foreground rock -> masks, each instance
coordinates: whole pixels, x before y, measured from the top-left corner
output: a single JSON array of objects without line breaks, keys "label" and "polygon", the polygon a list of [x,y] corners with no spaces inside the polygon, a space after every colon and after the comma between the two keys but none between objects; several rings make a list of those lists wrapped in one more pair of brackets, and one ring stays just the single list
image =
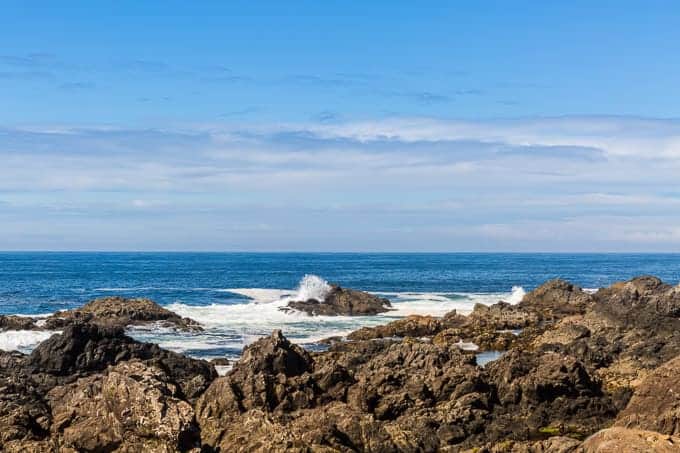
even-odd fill
[{"label": "foreground rock", "polygon": [[30,355],[0,352],[0,451],[181,451],[198,446],[199,438],[191,403],[200,396],[216,376],[215,368],[206,362],[192,359],[162,349],[155,345],[138,342],[126,336],[120,328],[105,328],[97,325],[73,324],[39,345]]},{"label": "foreground rock", "polygon": [[80,379],[72,384],[57,387],[48,392],[47,399],[52,414],[51,439],[63,448],[69,448],[79,451],[185,451],[200,445],[199,435],[192,406],[181,399],[181,392],[169,374],[162,368],[138,361],[129,361],[120,363],[107,369],[104,373]]},{"label": "foreground rock", "polygon": [[374,315],[389,311],[391,306],[389,300],[375,296],[365,292],[348,289],[335,285],[331,285],[331,289],[324,301],[318,301],[314,299],[310,299],[306,301],[300,301],[290,302],[286,308],[305,312],[310,315],[315,315],[336,316],[340,315],[349,316]]},{"label": "foreground rock", "polygon": [[74,323],[88,323],[108,327],[122,327],[155,323],[165,326],[187,331],[202,330],[198,323],[188,318],[183,318],[148,299],[128,299],[120,297],[106,297],[93,300],[79,308],[55,313],[46,320],[45,327],[54,330],[61,329]]}]

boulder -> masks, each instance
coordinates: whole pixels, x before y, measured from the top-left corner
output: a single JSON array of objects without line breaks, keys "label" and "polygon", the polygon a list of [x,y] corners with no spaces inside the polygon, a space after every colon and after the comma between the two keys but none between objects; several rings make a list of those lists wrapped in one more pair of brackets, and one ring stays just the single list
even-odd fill
[{"label": "boulder", "polygon": [[151,323],[157,323],[163,326],[186,331],[198,331],[203,330],[198,323],[188,318],[183,318],[148,299],[139,298],[129,299],[118,297],[106,297],[93,300],[79,308],[58,312],[46,319],[45,325],[46,329],[61,329],[73,323],[86,323],[95,324],[106,327],[124,327],[132,325],[147,325]]},{"label": "boulder", "polygon": [[390,311],[391,303],[387,299],[378,297],[365,292],[350,289],[342,288],[336,285],[331,285],[331,289],[324,301],[318,301],[314,299],[310,299],[306,301],[294,301],[289,303],[284,309],[292,309],[305,312],[310,315],[339,316],[337,315],[348,316],[374,315]]}]

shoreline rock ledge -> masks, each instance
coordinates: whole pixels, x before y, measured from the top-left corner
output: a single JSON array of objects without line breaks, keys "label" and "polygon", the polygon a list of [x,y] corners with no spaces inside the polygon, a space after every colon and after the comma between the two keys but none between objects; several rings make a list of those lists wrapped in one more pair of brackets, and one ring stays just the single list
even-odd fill
[{"label": "shoreline rock ledge", "polygon": [[285,311],[294,310],[303,311],[309,315],[338,316],[368,316],[386,312],[391,309],[391,304],[388,299],[379,297],[366,292],[343,288],[337,285],[331,285],[331,289],[323,301],[313,299],[309,299],[305,301],[295,301],[291,302],[286,306],[281,309]]}]

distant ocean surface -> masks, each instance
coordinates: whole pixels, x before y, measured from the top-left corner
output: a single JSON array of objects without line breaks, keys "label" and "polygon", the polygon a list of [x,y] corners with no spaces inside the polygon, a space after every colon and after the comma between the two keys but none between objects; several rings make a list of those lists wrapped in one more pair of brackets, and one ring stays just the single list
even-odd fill
[{"label": "distant ocean surface", "polygon": [[[115,295],[150,298],[183,316],[188,316],[204,324],[205,333],[188,334],[159,329],[134,329],[129,333],[137,339],[156,342],[169,349],[199,357],[237,357],[245,345],[279,327],[292,340],[313,349],[318,341],[329,336],[343,335],[364,325],[376,325],[411,314],[441,315],[453,309],[468,313],[476,302],[493,303],[499,300],[518,302],[525,292],[552,278],[563,278],[591,290],[642,274],[655,275],[672,284],[680,283],[680,254],[511,254],[489,253],[419,254],[295,253],[96,253],[2,252],[0,256],[0,314],[44,315],[79,306],[94,298]],[[393,303],[395,310],[383,315],[368,317],[312,317],[281,312],[279,308],[298,292],[301,279],[308,273],[349,288],[368,291],[388,297]],[[43,332],[0,332],[0,349],[29,350],[50,333]]]}]

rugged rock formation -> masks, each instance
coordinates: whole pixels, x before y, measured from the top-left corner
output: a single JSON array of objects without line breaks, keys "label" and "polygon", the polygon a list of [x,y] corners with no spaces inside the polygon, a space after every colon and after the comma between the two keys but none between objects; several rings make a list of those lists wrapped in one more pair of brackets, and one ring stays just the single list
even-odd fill
[{"label": "rugged rock formation", "polygon": [[201,394],[216,376],[214,367],[205,361],[192,359],[170,351],[165,350],[154,344],[138,342],[125,335],[121,328],[107,328],[89,324],[73,324],[62,332],[41,343],[26,359],[26,366],[35,370],[68,380],[104,370],[109,365],[127,360],[136,359],[148,361],[166,371],[178,384],[185,398],[192,400]]},{"label": "rugged rock formation", "polygon": [[[227,376],[217,378],[212,365],[127,338],[117,321],[115,327],[69,322],[62,333],[44,342],[29,355],[0,352],[0,451],[79,451],[332,452],[565,452],[680,451],[680,396],[680,313],[677,309],[678,289],[649,276],[616,284],[591,295],[564,281],[551,281],[528,294],[520,304],[478,305],[468,318],[453,312],[444,317],[413,316],[378,327],[357,330],[344,341],[331,342],[327,351],[311,353],[289,342],[279,331],[248,346]],[[473,352],[461,350],[461,342],[474,342],[482,349],[507,351],[499,359],[479,368]],[[338,302],[338,306],[355,311],[354,302]]]},{"label": "rugged rock formation", "polygon": [[384,325],[373,327],[365,327],[353,332],[348,335],[348,339],[353,340],[364,340],[380,338],[401,337],[419,337],[432,336],[437,334],[444,328],[445,324],[441,319],[430,316],[413,315],[402,319],[394,321]]},{"label": "rugged rock formation", "polygon": [[34,318],[12,315],[0,315],[0,331],[11,330],[33,330],[37,328]]},{"label": "rugged rock formation", "polygon": [[331,285],[331,290],[326,297],[324,301],[319,301],[312,299],[305,301],[298,301],[290,302],[286,308],[305,312],[310,315],[319,315],[332,316],[343,315],[348,316],[373,315],[389,311],[391,305],[388,299],[378,297],[368,293],[345,288],[335,285]]},{"label": "rugged rock formation", "polygon": [[57,439],[60,446],[78,451],[110,451],[116,449],[124,451],[185,451],[199,446],[199,432],[195,423],[193,409],[189,403],[178,398],[182,393],[164,369],[138,361],[127,361],[109,368],[104,373],[80,379],[72,384],[56,387],[48,393],[47,398],[52,414],[51,436]]},{"label": "rugged rock formation", "polygon": [[215,368],[206,362],[189,358],[162,349],[155,345],[137,342],[126,336],[120,328],[107,328],[86,324],[74,324],[65,328],[62,334],[53,336],[41,344],[28,356],[18,353],[0,352],[0,450],[6,451],[84,451],[178,451],[198,443],[198,432],[193,421],[192,403],[208,386],[216,376]]},{"label": "rugged rock formation", "polygon": [[527,294],[519,304],[519,308],[525,309],[536,314],[542,320],[552,320],[559,319],[567,315],[582,314],[593,304],[593,297],[577,286],[563,280],[555,279],[544,284]]},{"label": "rugged rock formation", "polygon": [[148,299],[128,299],[120,297],[106,297],[93,300],[79,308],[55,313],[46,320],[45,327],[49,329],[58,330],[74,323],[88,323],[108,327],[125,327],[131,325],[142,325],[156,322],[162,325],[188,331],[201,330],[200,324],[188,318],[183,318]]}]

